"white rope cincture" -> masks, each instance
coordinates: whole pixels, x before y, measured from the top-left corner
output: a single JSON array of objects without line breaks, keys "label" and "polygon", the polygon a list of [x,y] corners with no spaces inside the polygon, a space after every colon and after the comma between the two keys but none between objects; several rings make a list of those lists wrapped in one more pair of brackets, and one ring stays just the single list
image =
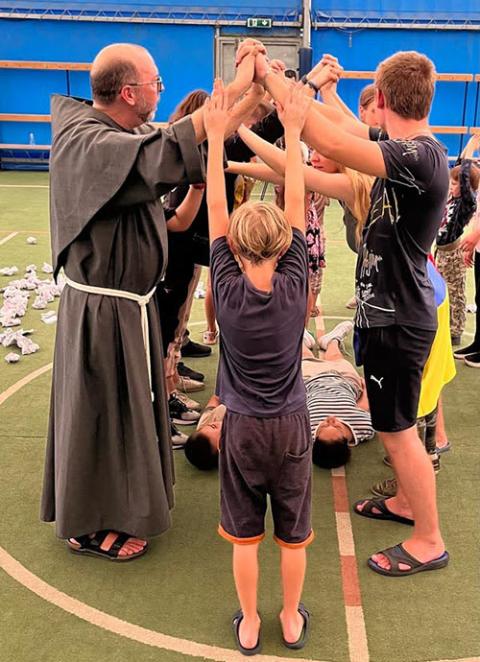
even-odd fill
[{"label": "white rope cincture", "polygon": [[119,290],[107,288],[92,286],[76,282],[71,279],[65,273],[65,282],[74,289],[91,294],[122,298],[134,301],[140,306],[141,325],[147,365],[149,383],[152,401],[154,400],[154,395],[152,387],[152,376],[149,331],[148,311],[147,306],[156,290],[155,286],[151,291],[144,295],[139,295],[135,293],[124,290]]}]

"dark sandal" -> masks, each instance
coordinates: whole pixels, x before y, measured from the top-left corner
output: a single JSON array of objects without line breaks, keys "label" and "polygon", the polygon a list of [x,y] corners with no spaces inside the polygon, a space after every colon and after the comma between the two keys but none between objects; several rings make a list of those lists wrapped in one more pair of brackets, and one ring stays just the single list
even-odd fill
[{"label": "dark sandal", "polygon": [[[410,575],[425,571],[439,569],[445,567],[449,561],[449,553],[446,551],[439,557],[428,562],[423,563],[411,555],[404,548],[401,543],[396,546],[383,550],[377,553],[384,555],[390,562],[390,569],[385,569],[380,566],[371,558],[368,559],[368,566],[377,573],[387,576],[397,577]],[[408,570],[401,570],[399,566],[401,563],[409,566]]]},{"label": "dark sandal", "polygon": [[[119,552],[127,541],[134,536],[124,533],[119,533],[116,539],[108,550],[103,550],[101,547],[108,534],[116,532],[109,530],[103,530],[97,532],[92,539],[88,534],[69,539],[67,543],[70,549],[73,553],[91,555],[105,558],[112,561],[121,562],[128,561],[143,555],[147,551],[148,543],[138,552],[124,556],[119,556]],[[78,543],[78,547],[75,543]]]},{"label": "dark sandal", "polygon": [[[356,502],[353,507],[353,511],[358,515],[369,518],[380,520],[389,520],[413,526],[414,524],[414,520],[396,514],[390,511],[385,503],[386,499],[363,499]],[[361,510],[358,510],[358,505],[365,504]],[[373,512],[374,508],[381,512]]]},{"label": "dark sandal", "polygon": [[233,631],[236,645],[239,652],[246,656],[252,656],[261,652],[261,647],[260,630],[259,633],[257,643],[253,648],[247,648],[242,645],[240,641],[239,632],[239,628],[244,616],[243,615],[243,611],[240,609],[233,615],[232,622]]},{"label": "dark sandal", "polygon": [[283,636],[283,644],[288,648],[294,650],[299,650],[303,648],[307,642],[309,633],[310,623],[310,613],[305,607],[303,603],[300,603],[298,607],[298,611],[302,616],[304,620],[304,624],[299,639],[295,642],[287,642]]}]

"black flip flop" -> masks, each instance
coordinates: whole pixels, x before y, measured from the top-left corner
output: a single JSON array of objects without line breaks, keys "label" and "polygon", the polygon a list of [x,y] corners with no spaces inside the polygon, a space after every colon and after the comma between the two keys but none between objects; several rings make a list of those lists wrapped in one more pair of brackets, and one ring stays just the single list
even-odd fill
[{"label": "black flip flop", "polygon": [[[412,526],[414,525],[414,520],[396,514],[390,511],[385,503],[386,499],[372,499],[366,498],[356,502],[353,507],[353,511],[358,515],[369,518],[380,520],[389,520]],[[358,510],[358,505],[365,504],[361,510]],[[381,512],[373,512],[374,508]]]},{"label": "black flip flop", "polygon": [[[111,546],[109,550],[102,550],[101,545],[107,536],[111,531],[107,530],[103,530],[97,532],[93,538],[88,535],[78,536],[67,540],[70,551],[74,553],[100,557],[115,562],[127,562],[145,554],[148,548],[148,543],[139,552],[125,556],[118,556],[119,552],[127,540],[134,536],[124,533],[119,533],[117,538]],[[72,541],[77,542],[79,546],[76,546]]]},{"label": "black flip flop", "polygon": [[257,643],[253,648],[247,648],[242,645],[240,641],[239,633],[239,629],[241,622],[244,618],[242,609],[240,609],[233,615],[232,622],[233,631],[236,645],[239,652],[246,656],[252,656],[257,654],[261,652],[261,647],[260,630],[259,633]]},{"label": "black flip flop", "polygon": [[[404,548],[402,544],[397,545],[383,550],[377,553],[384,555],[390,562],[390,569],[383,568],[376,563],[373,558],[369,558],[367,563],[370,568],[376,572],[385,576],[390,576],[394,577],[407,576],[420,572],[434,570],[442,568],[448,565],[449,559],[449,553],[446,551],[439,557],[427,562],[421,562],[410,554]],[[409,569],[405,570],[400,569],[400,563],[409,566]]]},{"label": "black flip flop", "polygon": [[310,614],[302,602],[298,607],[298,611],[302,616],[304,620],[304,624],[299,639],[295,642],[287,642],[284,637],[282,637],[284,646],[290,649],[295,650],[299,650],[303,648],[307,642],[309,633],[310,623]]}]

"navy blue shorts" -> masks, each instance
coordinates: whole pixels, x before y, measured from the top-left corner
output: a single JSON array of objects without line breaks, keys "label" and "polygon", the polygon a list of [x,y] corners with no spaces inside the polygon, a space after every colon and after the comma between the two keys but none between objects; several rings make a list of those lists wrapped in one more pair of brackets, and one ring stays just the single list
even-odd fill
[{"label": "navy blue shorts", "polygon": [[269,418],[252,417],[227,411],[222,426],[219,461],[221,500],[221,516],[219,534],[235,544],[250,544],[260,542],[265,534],[265,513],[269,494],[274,524],[274,538],[281,545],[293,548],[307,546],[313,539],[311,519],[312,440],[308,412],[306,408],[284,416]]}]

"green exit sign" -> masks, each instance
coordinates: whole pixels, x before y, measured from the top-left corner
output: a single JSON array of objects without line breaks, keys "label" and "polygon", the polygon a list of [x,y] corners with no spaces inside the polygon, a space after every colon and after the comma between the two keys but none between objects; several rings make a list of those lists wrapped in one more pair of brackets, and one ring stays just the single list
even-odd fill
[{"label": "green exit sign", "polygon": [[261,18],[253,17],[247,19],[247,28],[262,28],[267,29],[272,27],[272,18]]}]

